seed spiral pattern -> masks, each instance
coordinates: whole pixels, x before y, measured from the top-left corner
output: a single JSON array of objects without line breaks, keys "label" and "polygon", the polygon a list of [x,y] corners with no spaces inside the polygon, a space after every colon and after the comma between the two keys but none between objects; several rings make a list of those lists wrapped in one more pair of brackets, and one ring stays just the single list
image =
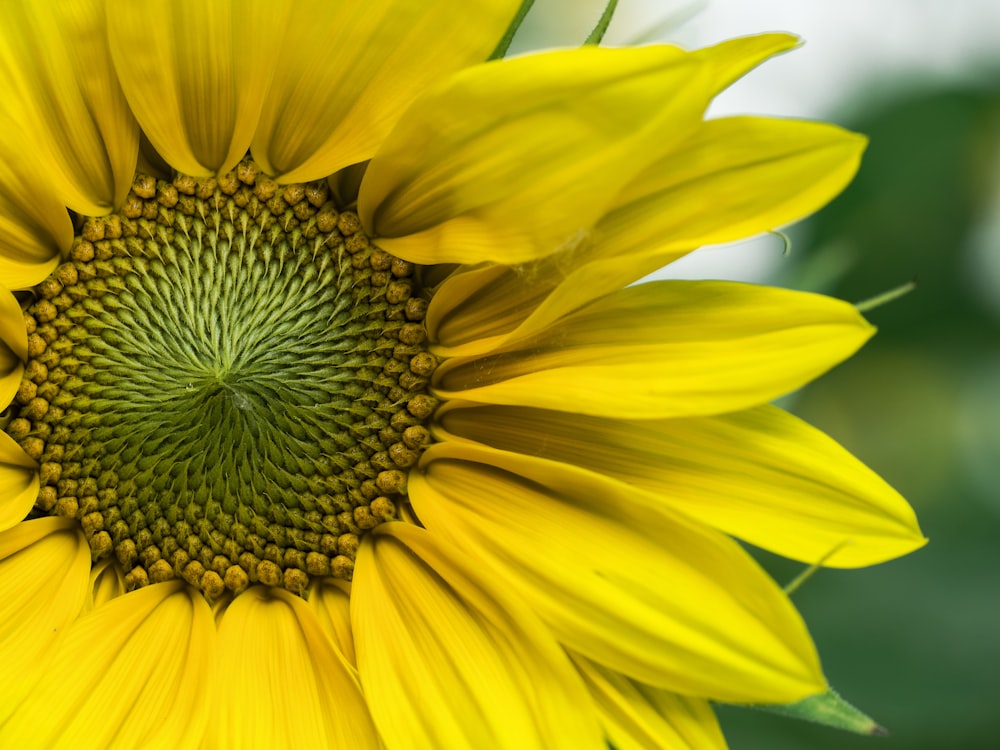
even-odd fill
[{"label": "seed spiral pattern", "polygon": [[68,260],[37,288],[25,314],[30,354],[21,388],[4,418],[6,431],[40,464],[41,487],[35,511],[79,518],[96,560],[113,554],[124,568],[129,589],[179,576],[213,598],[258,582],[304,593],[311,575],[350,578],[361,533],[395,516],[405,497],[406,474],[431,438],[424,424],[436,405],[425,389],[437,362],[425,349],[423,319],[427,304],[412,265],[382,251],[362,232],[356,213],[336,211],[324,182],[281,186],[266,178],[249,159],[218,181],[179,176],[170,183],[139,174],[120,214],[84,221]]}]

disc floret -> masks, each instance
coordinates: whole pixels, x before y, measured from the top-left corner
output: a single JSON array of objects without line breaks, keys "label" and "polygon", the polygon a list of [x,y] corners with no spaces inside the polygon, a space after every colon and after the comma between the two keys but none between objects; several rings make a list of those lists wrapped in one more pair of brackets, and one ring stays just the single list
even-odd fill
[{"label": "disc floret", "polygon": [[170,182],[139,174],[120,213],[82,221],[69,259],[37,287],[24,315],[30,351],[21,387],[5,418],[5,429],[40,466],[41,487],[34,512],[79,518],[95,559],[115,555],[131,588],[180,576],[214,598],[257,582],[303,593],[312,575],[350,579],[361,534],[396,515],[406,496],[406,474],[431,438],[424,424],[436,405],[426,387],[438,361],[424,348],[426,299],[412,264],[383,252],[362,232],[357,215],[334,207],[325,182],[278,186],[248,160],[217,181],[178,176]]}]

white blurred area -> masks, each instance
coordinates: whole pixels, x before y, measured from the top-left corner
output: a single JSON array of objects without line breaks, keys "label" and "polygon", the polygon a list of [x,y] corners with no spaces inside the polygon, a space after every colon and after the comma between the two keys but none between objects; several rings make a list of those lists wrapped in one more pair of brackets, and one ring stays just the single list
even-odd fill
[{"label": "white blurred area", "polygon": [[[1000,76],[1000,0],[621,0],[604,43],[610,45],[664,40],[689,48],[704,47],[732,37],[770,31],[789,31],[801,37],[804,46],[763,64],[717,98],[709,112],[710,116],[744,113],[836,120],[857,92],[866,91],[869,96],[903,97],[908,90],[940,83],[973,82]],[[716,278],[767,282],[782,261],[783,241],[775,237],[763,237],[751,241],[700,250],[657,274],[655,278]],[[589,34],[604,7],[604,0],[537,0],[524,29],[511,52],[550,46],[575,46]]]},{"label": "white blurred area", "polygon": [[[765,64],[719,98],[712,112],[718,114],[742,112],[819,118],[829,116],[857,87],[891,79],[896,89],[911,78],[913,85],[926,85],[929,80],[954,81],[996,76],[1000,59],[1000,0],[621,0],[603,44],[609,45],[664,41],[690,48],[706,46],[732,37],[771,31],[788,31],[803,38],[803,47]],[[604,0],[536,0],[512,52],[549,46],[578,45],[591,30],[604,7]]]},{"label": "white blurred area", "polygon": [[[908,85],[923,86],[936,81],[970,80],[998,73],[996,64],[1000,57],[1000,3],[996,0],[760,0],[705,0],[687,23],[660,32],[662,39],[690,47],[702,47],[730,37],[767,31],[790,31],[803,38],[804,47],[769,62],[719,98],[713,113],[747,112],[810,117],[827,117],[861,86],[875,86],[890,80],[896,92]],[[621,42],[634,32],[625,25],[641,28],[643,14],[653,14],[671,4],[659,0],[624,1],[623,5],[630,8],[628,18],[622,17]]]}]

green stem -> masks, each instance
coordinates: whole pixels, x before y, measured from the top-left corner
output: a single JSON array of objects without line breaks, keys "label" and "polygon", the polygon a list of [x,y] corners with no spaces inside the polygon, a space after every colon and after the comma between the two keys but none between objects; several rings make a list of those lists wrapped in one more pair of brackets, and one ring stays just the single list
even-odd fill
[{"label": "green stem", "polygon": [[504,57],[508,50],[514,37],[521,25],[525,17],[533,5],[534,0],[522,0],[521,4],[502,38],[493,52],[488,58],[488,60],[494,60]]},{"label": "green stem", "polygon": [[591,33],[584,42],[585,45],[599,45],[603,39],[608,28],[612,20],[618,4],[617,0],[609,0],[597,24]]},{"label": "green stem", "polygon": [[904,284],[868,299],[855,303],[855,306],[858,311],[864,313],[881,306],[894,301],[914,290],[917,285],[917,281],[916,278]]}]

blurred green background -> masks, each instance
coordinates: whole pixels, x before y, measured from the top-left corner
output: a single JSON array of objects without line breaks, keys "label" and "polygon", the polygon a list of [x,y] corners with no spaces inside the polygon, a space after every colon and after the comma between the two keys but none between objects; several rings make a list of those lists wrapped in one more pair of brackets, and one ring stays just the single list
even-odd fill
[{"label": "blurred green background", "polygon": [[[880,331],[862,352],[787,401],[786,406],[832,435],[894,485],[914,505],[930,545],[906,558],[862,571],[821,570],[793,597],[809,623],[832,685],[891,731],[889,738],[861,737],[748,709],[720,707],[719,714],[732,750],[995,750],[1000,747],[1000,26],[1000,3],[943,1],[810,3],[797,0],[711,0],[690,4],[623,0],[607,41],[657,38],[696,47],[741,33],[786,29],[804,34],[819,55],[799,58],[799,51],[763,67],[785,65],[784,77],[760,78],[723,110],[810,116],[833,121],[869,135],[872,140],[857,179],[843,195],[809,221],[790,230],[793,252],[783,259],[779,241],[755,250],[737,247],[702,254],[709,261],[683,275],[748,279],[825,293],[852,301],[867,299],[917,277],[917,290],[867,315]],[[573,43],[585,37],[604,2],[585,0],[571,6],[539,0],[520,48]],[[802,567],[761,552],[760,558],[780,582],[790,581]],[[746,272],[746,257],[759,258],[758,269]]]},{"label": "blurred green background", "polygon": [[[1000,355],[1000,87],[958,90],[934,88],[893,99],[884,92],[859,92],[865,115],[841,122],[872,137],[861,171],[850,188],[799,231],[810,239],[797,243],[777,283],[819,291],[853,301],[865,299],[917,276],[916,291],[867,315],[880,332],[861,353],[806,389],[791,403],[794,411],[834,436],[899,489],[913,503],[930,545],[908,557],[864,571],[822,571],[794,596],[813,631],[831,683],[893,732],[888,739],[861,738],[728,708],[720,712],[733,750],[884,748],[888,750],[996,750],[1000,743]],[[770,558],[766,563],[780,581],[794,577],[796,568]]]}]

